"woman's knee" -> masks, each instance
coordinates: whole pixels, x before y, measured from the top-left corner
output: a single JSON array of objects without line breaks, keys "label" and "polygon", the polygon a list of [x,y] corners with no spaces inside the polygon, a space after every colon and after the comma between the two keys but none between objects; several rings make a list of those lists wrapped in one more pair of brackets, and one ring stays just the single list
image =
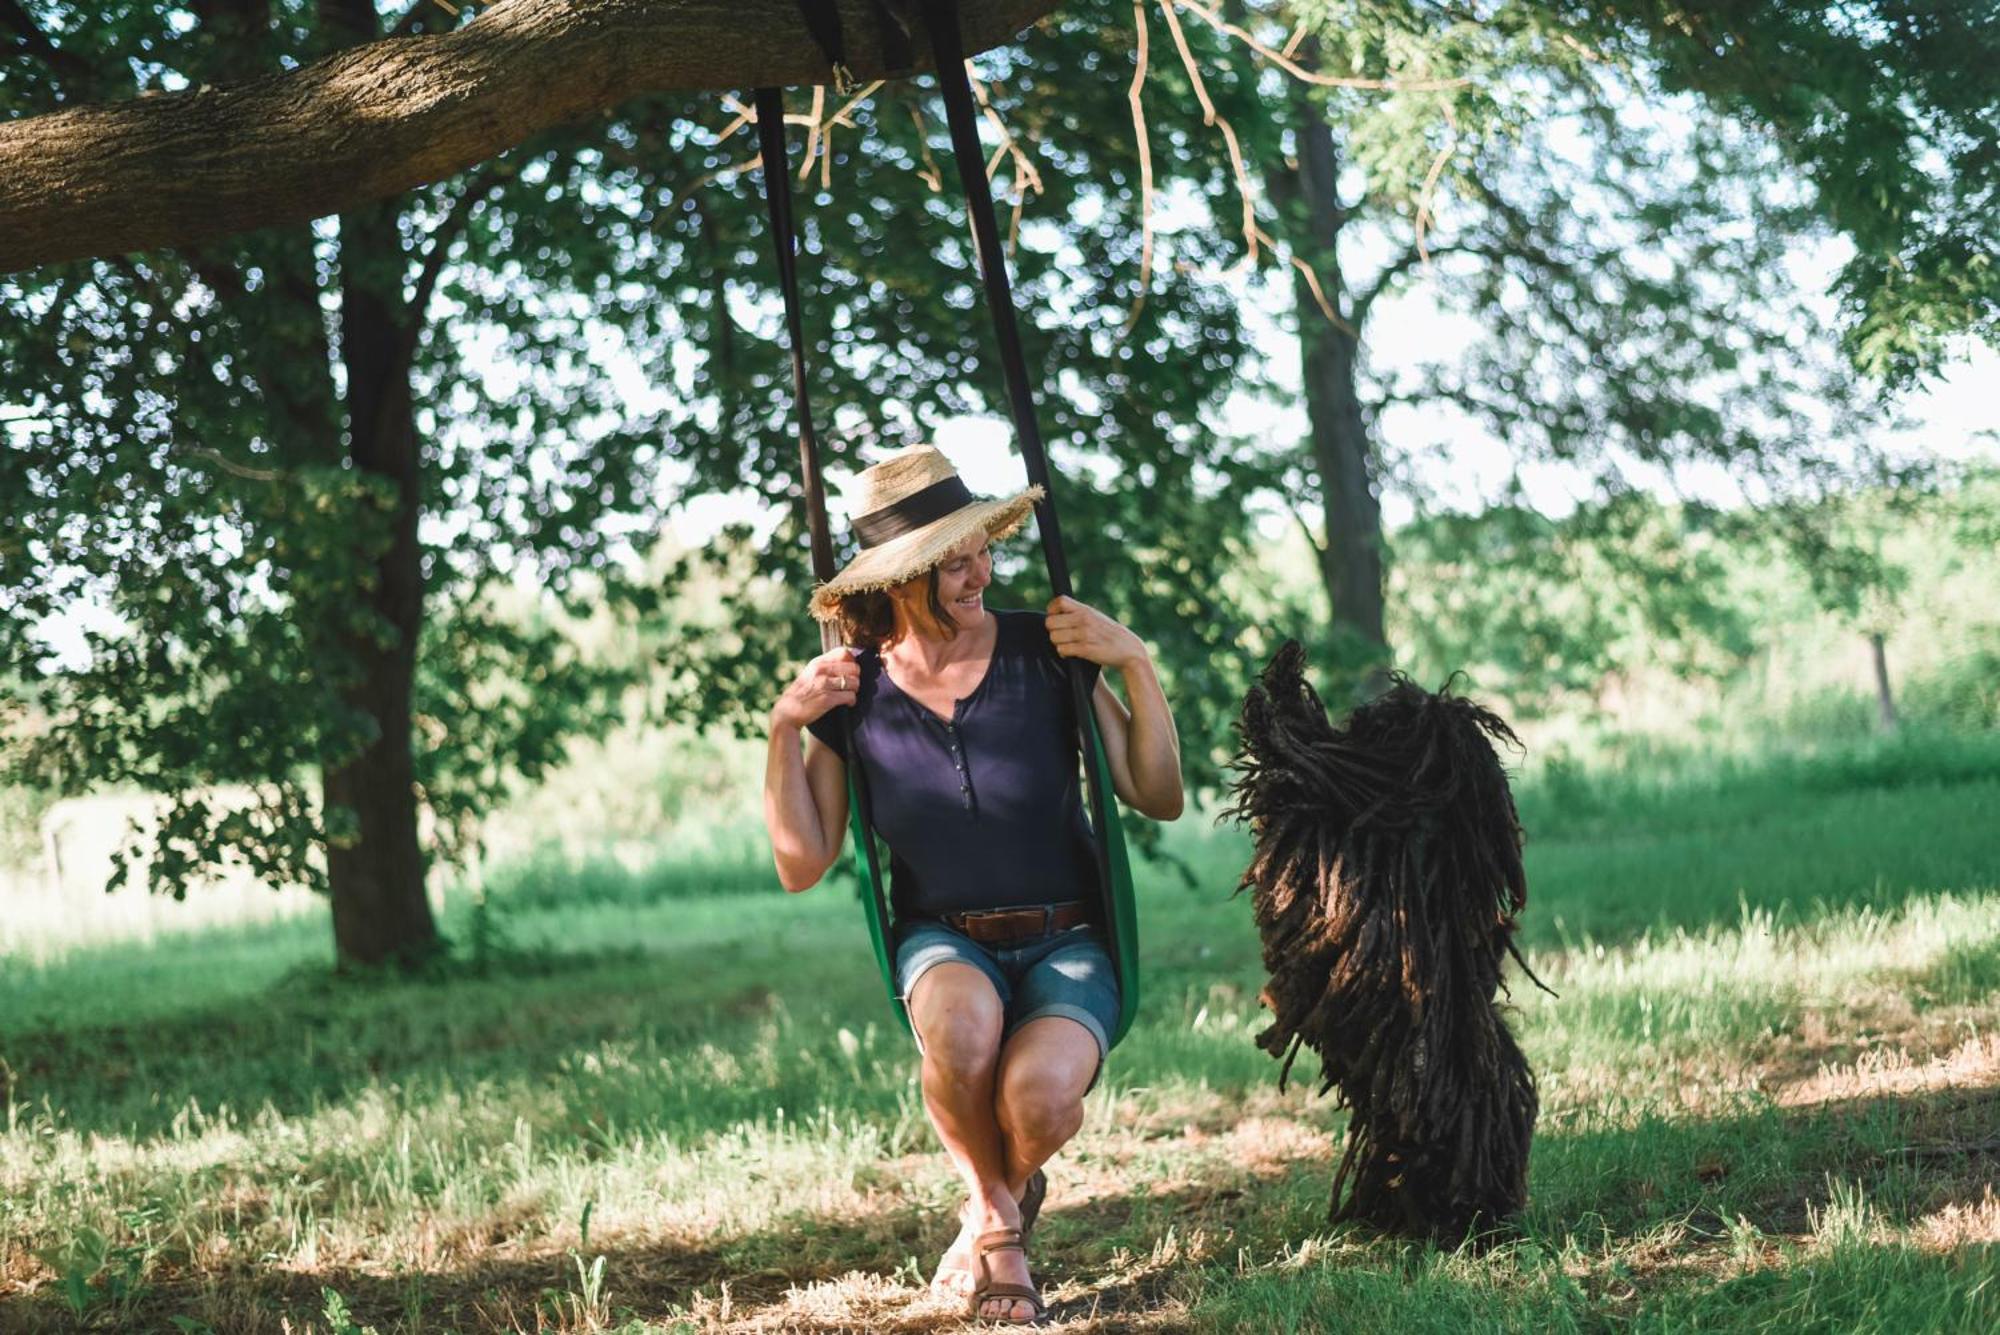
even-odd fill
[{"label": "woman's knee", "polygon": [[990,979],[971,965],[941,964],[924,973],[909,998],[912,1021],[921,1038],[926,1065],[954,1081],[976,1081],[990,1074],[997,1061],[1004,1024],[1004,1008]]},{"label": "woman's knee", "polygon": [[998,1118],[1006,1135],[1017,1141],[1040,1145],[1064,1143],[1081,1128],[1084,1115],[1082,1100],[1064,1081],[1046,1078],[1029,1063],[1013,1063],[1005,1070],[997,1101]]}]

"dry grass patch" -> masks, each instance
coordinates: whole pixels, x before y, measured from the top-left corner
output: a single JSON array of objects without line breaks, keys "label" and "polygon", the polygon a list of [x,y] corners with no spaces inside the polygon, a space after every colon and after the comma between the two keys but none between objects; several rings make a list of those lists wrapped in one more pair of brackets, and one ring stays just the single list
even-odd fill
[{"label": "dry grass patch", "polygon": [[1983,1185],[1978,1201],[1953,1202],[1919,1220],[1911,1231],[1914,1241],[1933,1251],[1951,1251],[1967,1247],[2000,1245],[2000,1196],[1996,1196],[1993,1183],[1989,1181]]},{"label": "dry grass patch", "polygon": [[1848,1065],[1822,1066],[1813,1076],[1775,1089],[1774,1099],[1783,1106],[1802,1106],[1839,1100],[1915,1094],[1935,1094],[1958,1090],[2000,1090],[2000,1034],[1970,1037],[1940,1056],[1924,1061],[1912,1056],[1909,1044],[1876,1047]]}]

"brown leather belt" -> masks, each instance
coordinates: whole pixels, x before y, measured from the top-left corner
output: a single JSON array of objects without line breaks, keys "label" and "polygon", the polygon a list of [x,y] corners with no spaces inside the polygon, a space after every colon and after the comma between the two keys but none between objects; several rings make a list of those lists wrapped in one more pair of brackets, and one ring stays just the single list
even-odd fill
[{"label": "brown leather belt", "polygon": [[1090,905],[1086,900],[987,911],[974,911],[943,915],[941,920],[949,927],[980,943],[1000,945],[1040,938],[1090,921]]}]

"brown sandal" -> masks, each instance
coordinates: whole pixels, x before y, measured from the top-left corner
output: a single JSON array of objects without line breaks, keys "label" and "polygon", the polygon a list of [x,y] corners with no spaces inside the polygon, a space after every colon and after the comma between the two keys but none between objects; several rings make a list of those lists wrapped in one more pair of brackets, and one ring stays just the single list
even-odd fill
[{"label": "brown sandal", "polygon": [[[1048,1183],[1044,1171],[1038,1168],[1025,1184],[1020,1202],[1022,1244],[1026,1245],[1046,1197]],[[932,1293],[962,1296],[966,1291],[960,1282],[975,1280],[975,1267],[969,1258],[950,1265],[942,1258],[928,1286]]]},{"label": "brown sandal", "polygon": [[[998,1228],[979,1235],[974,1242],[974,1259],[980,1278],[969,1299],[968,1314],[973,1320],[1015,1325],[1040,1325],[1047,1319],[1046,1307],[1039,1295],[1032,1287],[1013,1283],[997,1282],[992,1279],[988,1257],[992,1251],[1010,1249],[1025,1252],[1021,1230],[1017,1228]],[[1033,1311],[1029,1318],[981,1317],[981,1306],[994,1301],[1029,1303]]]}]

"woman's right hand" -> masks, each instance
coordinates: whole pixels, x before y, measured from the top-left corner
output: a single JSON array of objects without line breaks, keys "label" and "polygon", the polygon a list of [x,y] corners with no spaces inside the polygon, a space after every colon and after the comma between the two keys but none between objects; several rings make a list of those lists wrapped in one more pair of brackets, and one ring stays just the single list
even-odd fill
[{"label": "woman's right hand", "polygon": [[772,710],[773,728],[785,726],[802,729],[835,707],[854,704],[857,700],[860,670],[856,657],[858,651],[847,646],[823,654],[809,661],[785,690]]}]

